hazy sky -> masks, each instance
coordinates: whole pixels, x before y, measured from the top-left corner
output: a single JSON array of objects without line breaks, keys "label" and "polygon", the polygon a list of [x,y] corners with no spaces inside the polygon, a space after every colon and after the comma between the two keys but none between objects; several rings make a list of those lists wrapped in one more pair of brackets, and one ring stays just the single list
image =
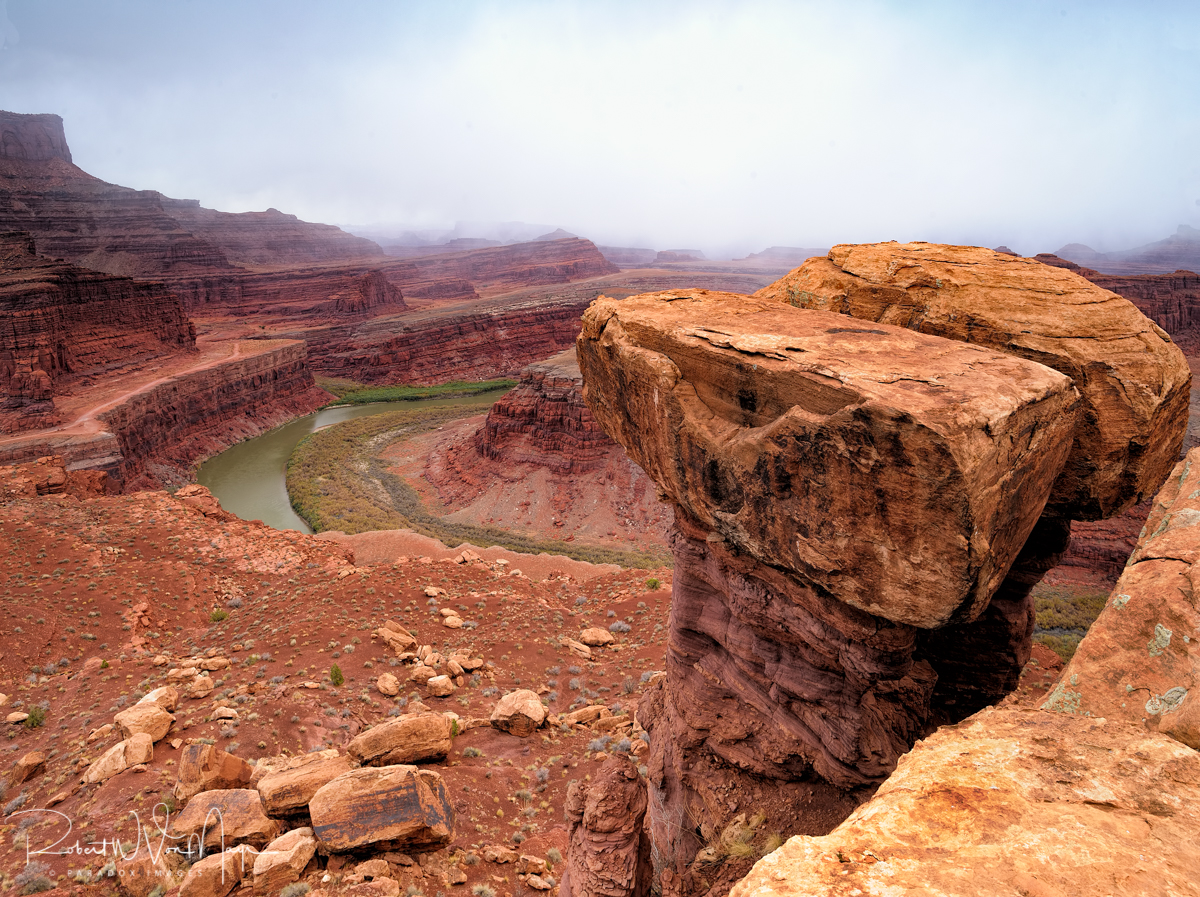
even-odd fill
[{"label": "hazy sky", "polygon": [[1008,245],[1026,255],[1076,241],[1113,250],[1165,237],[1180,224],[1200,224],[1200,4],[1152,2],[745,2],[401,2],[0,0],[0,109],[62,114],[76,164],[102,179],[235,211],[275,207],[315,221],[448,226],[457,220],[526,221],[560,225],[605,244],[753,251],[769,245],[815,246],[892,238]]}]

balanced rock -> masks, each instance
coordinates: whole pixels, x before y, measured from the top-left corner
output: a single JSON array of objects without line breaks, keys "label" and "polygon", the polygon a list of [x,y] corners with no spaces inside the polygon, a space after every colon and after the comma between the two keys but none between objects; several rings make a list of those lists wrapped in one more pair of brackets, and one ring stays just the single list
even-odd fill
[{"label": "balanced rock", "polygon": [[417,713],[399,717],[374,726],[355,737],[346,748],[349,755],[360,764],[370,766],[387,766],[413,763],[444,758],[452,748],[451,720],[441,713]]},{"label": "balanced rock", "polygon": [[536,692],[528,689],[521,689],[509,693],[502,697],[493,710],[490,719],[492,726],[497,729],[519,737],[527,737],[544,724],[547,712]]},{"label": "balanced rock", "polygon": [[149,762],[153,759],[154,741],[148,733],[139,733],[111,747],[88,767],[83,776],[83,784],[94,784],[102,782],[134,766]]},{"label": "balanced rock", "polygon": [[241,845],[223,852],[203,857],[189,868],[180,887],[179,897],[224,897],[235,890],[245,878],[249,878],[258,852],[248,845]]},{"label": "balanced rock", "polygon": [[149,734],[154,742],[161,740],[166,735],[174,721],[174,716],[156,703],[139,703],[115,715],[114,721],[119,728],[123,737],[127,738],[135,734],[144,733]]},{"label": "balanced rock", "polygon": [[1155,500],[1138,543],[1099,617],[1094,621],[1043,707],[1049,710],[1092,717],[1126,720],[1163,733],[1200,751],[1200,612],[1194,594],[1200,579],[1200,449],[1194,449],[1176,467]]},{"label": "balanced rock", "polygon": [[304,812],[313,795],[324,785],[353,768],[351,759],[346,756],[311,758],[301,757],[295,765],[268,774],[257,782],[257,787],[267,814],[274,816],[287,816]]},{"label": "balanced rock", "polygon": [[298,880],[317,850],[317,843],[311,828],[303,827],[288,832],[273,841],[255,857],[253,867],[255,894],[276,895],[287,885]]},{"label": "balanced rock", "polygon": [[253,789],[228,789],[200,792],[192,798],[182,812],[171,820],[168,833],[171,837],[202,845],[207,850],[247,844],[260,850],[278,836],[279,824],[267,816],[258,791]]},{"label": "balanced rock", "polygon": [[[871,799],[825,837],[797,836],[763,859],[730,892],[730,897],[776,897],[816,894],[919,894],[957,895],[1194,894],[1200,855],[1200,753],[1166,737],[1120,720],[1086,719],[1043,712],[988,709],[957,725],[943,728],[916,746]],[[1150,844],[1171,846],[1150,856]]]},{"label": "balanced rock", "polygon": [[1113,515],[1154,493],[1178,458],[1187,419],[1191,374],[1183,355],[1166,334],[1130,302],[1068,270],[982,248],[922,243],[837,245],[824,257],[810,258],[802,266],[754,295],[802,308],[819,309],[979,345],[1046,365],[1072,378],[1083,397],[1070,457],[1049,501],[1049,513],[1074,519],[1097,519]]},{"label": "balanced rock", "polygon": [[207,791],[245,788],[250,783],[254,770],[247,762],[212,745],[202,744],[192,744],[185,747],[179,761],[178,778],[173,791],[175,799],[181,804],[187,803],[194,795]]},{"label": "balanced rock", "polygon": [[314,834],[323,850],[335,853],[352,851],[370,844],[374,850],[405,850],[409,848],[437,848],[449,843],[453,836],[455,813],[441,776],[435,772],[407,765],[357,769],[338,777],[321,788],[309,803]]},{"label": "balanced rock", "polygon": [[927,628],[979,616],[1033,529],[1071,448],[1078,394],[1068,377],[1032,361],[884,324],[856,325],[841,314],[792,308],[777,301],[695,290],[639,295],[619,302],[602,297],[588,308],[577,344],[587,403],[595,416],[686,516],[739,551],[794,572],[841,601],[886,619]]}]

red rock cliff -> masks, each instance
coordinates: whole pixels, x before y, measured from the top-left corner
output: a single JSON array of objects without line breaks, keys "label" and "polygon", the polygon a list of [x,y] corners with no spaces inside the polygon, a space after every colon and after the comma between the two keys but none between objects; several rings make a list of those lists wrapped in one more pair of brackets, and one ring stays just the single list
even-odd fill
[{"label": "red rock cliff", "polygon": [[[195,345],[195,333],[177,297],[160,285],[102,274],[36,255],[33,239],[26,234],[0,234],[0,313],[6,326],[0,329],[0,391],[7,393],[7,406],[14,407],[50,399],[54,381],[73,375],[101,375],[115,364],[135,363],[190,350]],[[29,395],[29,384],[39,377],[45,394]]]},{"label": "red rock cliff", "polygon": [[52,114],[30,114],[4,113],[0,116],[0,159],[16,160],[26,162],[47,161],[57,159],[70,163],[71,155],[66,140],[62,117]]}]

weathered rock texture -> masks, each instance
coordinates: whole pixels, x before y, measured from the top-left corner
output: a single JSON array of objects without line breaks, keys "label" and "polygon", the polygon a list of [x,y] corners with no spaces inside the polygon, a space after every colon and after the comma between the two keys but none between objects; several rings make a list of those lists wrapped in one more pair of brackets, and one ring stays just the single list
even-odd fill
[{"label": "weathered rock texture", "polygon": [[[1076,331],[1042,339],[1035,331],[1057,327],[1038,279],[1063,273],[1026,261],[1027,275],[991,291],[971,280],[972,308],[956,308],[958,267],[970,267],[955,247],[918,247],[949,269],[940,283],[951,296],[943,303],[938,276],[915,276],[912,295],[890,286],[865,295],[906,302],[895,315],[909,330],[884,322],[861,324],[822,310],[792,308],[771,294],[755,298],[688,290],[597,302],[587,311],[578,347],[587,403],[600,423],[655,480],[675,505],[675,570],[666,678],[640,702],[638,719],[650,733],[651,828],[666,869],[664,892],[686,893],[701,880],[691,861],[736,812],[762,808],[786,832],[825,833],[882,782],[913,743],[941,723],[958,721],[1011,692],[1029,655],[1034,619],[1030,591],[1068,546],[1070,518],[1108,513],[1160,484],[1159,460],[1178,450],[1187,402],[1187,369],[1165,336],[1121,299],[1104,294],[1090,312],[1106,340],[1087,337],[1092,320],[1075,319]],[[914,323],[941,318],[958,327],[970,316],[996,338],[986,346],[917,332]],[[1041,362],[1061,362],[1064,353],[1074,365],[1060,364],[1093,391],[1079,429],[1074,381]],[[1134,434],[1138,420],[1150,427],[1144,444],[1122,456],[1112,433]],[[900,247],[890,274],[907,271],[909,247]],[[1070,489],[1062,487],[1065,464],[1075,464]],[[867,272],[890,268],[872,254]],[[854,247],[840,247],[830,257],[850,257]],[[1096,291],[1072,276],[1072,290]]]},{"label": "weathered rock texture", "polygon": [[602,467],[611,452],[620,450],[595,419],[582,399],[582,381],[575,350],[573,346],[558,355],[522,369],[519,385],[496,402],[489,411],[486,423],[477,433],[474,442],[479,454],[492,461],[507,463],[529,463],[564,474],[579,474]]},{"label": "weathered rock texture", "polygon": [[1131,721],[1152,732],[1156,730],[1200,751],[1200,608],[1197,604],[1196,584],[1200,574],[1200,450],[1193,450],[1177,467],[1154,501],[1142,537],[1101,613],[1078,648],[1044,707],[1064,713]]},{"label": "weathered rock texture", "polygon": [[370,845],[376,850],[441,847],[453,838],[455,814],[441,776],[436,772],[406,765],[357,769],[338,777],[319,789],[309,803],[313,831],[322,849],[335,853],[351,851]]},{"label": "weathered rock texture", "polygon": [[978,617],[1029,535],[1066,457],[1078,397],[1069,380],[1043,366],[987,350],[886,325],[855,328],[840,315],[795,310],[770,300],[688,290],[597,302],[588,311],[578,346],[587,402],[606,429],[655,480],[683,514],[760,562],[791,569],[855,608],[925,628]]},{"label": "weathered rock texture", "polygon": [[786,277],[755,294],[799,307],[832,311],[864,320],[887,323],[995,349],[1045,364],[1072,378],[1084,399],[1071,456],[1050,500],[1050,514],[1077,519],[1106,518],[1152,495],[1178,457],[1187,420],[1190,373],[1180,350],[1127,300],[1094,285],[1070,271],[976,247],[887,243],[835,246],[825,258],[810,259]]},{"label": "weathered rock texture", "polygon": [[8,394],[3,406],[17,408],[52,401],[53,382],[68,376],[103,376],[110,368],[186,352],[195,346],[195,333],[178,299],[159,284],[139,283],[128,278],[105,275],[37,255],[33,239],[25,233],[0,234],[0,313],[6,324],[0,331],[0,391]]},{"label": "weathered rock texture", "polygon": [[909,752],[874,797],[825,837],[796,836],[762,860],[730,893],[731,897],[876,894],[923,894],[999,897],[1017,894],[1044,897],[1078,894],[1148,895],[1198,893],[1196,873],[1200,863],[1200,752],[1124,721],[1071,718],[1037,711],[987,710],[958,725],[942,729]]},{"label": "weathered rock texture", "polygon": [[607,760],[592,784],[573,783],[569,789],[565,811],[568,822],[568,839],[567,866],[563,874],[559,892],[560,897],[648,897],[651,884],[650,841],[643,824],[648,802],[646,787],[633,762],[626,758],[614,756]]}]

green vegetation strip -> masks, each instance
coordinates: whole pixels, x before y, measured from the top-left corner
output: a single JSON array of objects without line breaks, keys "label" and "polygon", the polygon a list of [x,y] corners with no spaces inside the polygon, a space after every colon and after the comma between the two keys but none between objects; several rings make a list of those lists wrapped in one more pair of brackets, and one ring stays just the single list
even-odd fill
[{"label": "green vegetation strip", "polygon": [[459,524],[443,520],[425,506],[417,492],[375,457],[387,446],[431,431],[451,421],[486,411],[495,399],[491,396],[478,402],[449,406],[434,405],[380,414],[331,426],[302,439],[289,459],[286,482],[293,509],[317,532],[336,529],[350,534],[370,531],[406,528],[437,539],[452,548],[466,541],[479,547],[499,546],[516,552],[557,554],[592,563],[611,563],[630,568],[652,569],[672,564],[668,551],[624,551],[531,537],[497,528]]},{"label": "green vegetation strip", "polygon": [[511,379],[499,379],[487,381],[456,381],[434,386],[412,386],[402,385],[371,387],[355,381],[333,378],[317,378],[317,385],[338,397],[324,407],[400,401],[417,401],[435,398],[470,397],[501,389],[511,389],[518,382]]},{"label": "green vegetation strip", "polygon": [[1071,659],[1079,643],[1103,608],[1109,593],[1085,587],[1049,586],[1042,584],[1035,587],[1033,594],[1035,607],[1036,621],[1033,641],[1044,645],[1057,653],[1065,662]]}]

